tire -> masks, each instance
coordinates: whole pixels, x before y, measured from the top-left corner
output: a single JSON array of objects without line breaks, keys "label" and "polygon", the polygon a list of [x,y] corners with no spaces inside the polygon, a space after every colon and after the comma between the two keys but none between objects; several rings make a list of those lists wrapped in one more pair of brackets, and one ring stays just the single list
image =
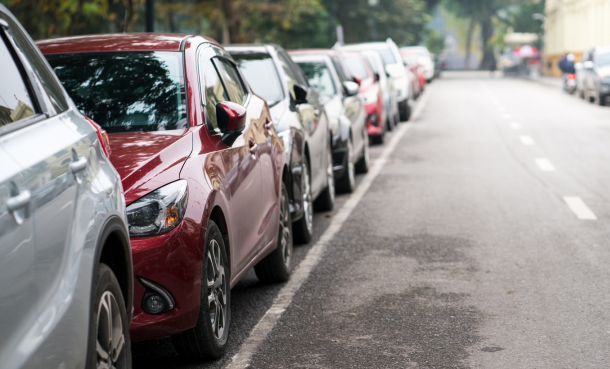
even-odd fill
[{"label": "tire", "polygon": [[400,122],[408,121],[410,119],[411,111],[408,99],[401,103],[399,105]]},{"label": "tire", "polygon": [[292,269],[291,258],[293,247],[293,242],[292,223],[289,205],[289,199],[287,190],[285,184],[282,184],[280,203],[279,229],[278,232],[278,241],[276,249],[262,260],[255,266],[255,272],[258,278],[261,282],[270,283],[284,282],[289,279]]},{"label": "tire", "polygon": [[94,299],[91,307],[90,316],[89,343],[87,361],[87,368],[92,369],[106,367],[111,367],[121,369],[127,369],[132,368],[131,355],[131,344],[129,332],[129,321],[122,292],[117,279],[112,270],[105,263],[100,263],[95,278],[95,283],[93,293]]},{"label": "tire", "polygon": [[387,131],[392,131],[394,126],[392,119],[388,113],[386,120],[386,127]]},{"label": "tire", "polygon": [[584,91],[580,90],[578,90],[579,94],[579,97],[584,100],[585,98],[585,96]]},{"label": "tire", "polygon": [[185,358],[197,360],[218,358],[222,356],[226,349],[229,334],[230,320],[230,264],[227,257],[223,235],[214,221],[209,220],[206,236],[205,251],[202,269],[201,294],[201,300],[199,316],[195,327],[172,336],[172,342],[179,355]]},{"label": "tire", "polygon": [[329,146],[327,153],[327,167],[326,171],[327,179],[327,186],[324,190],[315,201],[316,208],[321,211],[330,211],[333,209],[335,200],[335,184],[333,167],[332,160],[332,154]]},{"label": "tire", "polygon": [[351,135],[348,139],[347,148],[345,155],[345,169],[342,176],[337,181],[337,188],[340,192],[345,193],[352,193],[355,188],[355,171],[356,171],[352,156],[354,155],[353,149],[353,145]]},{"label": "tire", "polygon": [[606,96],[604,95],[599,94],[596,103],[600,106],[605,106],[606,104]]},{"label": "tire", "polygon": [[309,165],[307,157],[303,155],[301,178],[301,187],[302,201],[301,205],[303,210],[303,216],[293,224],[294,236],[294,240],[299,244],[307,243],[311,240],[313,229],[313,199],[311,191],[311,181],[309,173]]},{"label": "tire", "polygon": [[369,138],[368,133],[365,129],[364,134],[364,141],[362,155],[358,161],[355,165],[356,174],[357,173],[367,173],[369,170],[369,164],[370,160],[369,153]]}]

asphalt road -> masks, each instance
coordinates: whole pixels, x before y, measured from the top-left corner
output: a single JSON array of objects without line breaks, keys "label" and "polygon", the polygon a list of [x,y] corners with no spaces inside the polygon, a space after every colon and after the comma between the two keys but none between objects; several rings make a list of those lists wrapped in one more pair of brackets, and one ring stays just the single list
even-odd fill
[{"label": "asphalt road", "polygon": [[[494,78],[485,73],[446,73],[427,88],[419,116],[409,126],[364,195],[331,240],[315,266],[269,334],[253,352],[249,365],[255,368],[610,368],[610,241],[610,108],[592,105],[547,86],[525,80]],[[232,326],[227,355],[221,360],[205,363],[181,362],[168,339],[133,344],[134,368],[219,368],[228,364],[273,302],[283,285],[263,285],[250,273],[232,290]],[[315,215],[315,236],[310,244],[295,247],[295,262],[301,261],[331,223],[349,197],[342,194],[333,213]],[[372,148],[373,160],[382,154],[384,145]]]}]

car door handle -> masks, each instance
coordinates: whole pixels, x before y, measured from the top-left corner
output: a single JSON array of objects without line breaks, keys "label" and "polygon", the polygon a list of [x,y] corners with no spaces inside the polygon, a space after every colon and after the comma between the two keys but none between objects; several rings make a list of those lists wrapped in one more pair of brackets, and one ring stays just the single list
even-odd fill
[{"label": "car door handle", "polygon": [[70,165],[70,169],[73,174],[79,173],[80,172],[86,169],[87,165],[87,159],[88,158],[80,156],[77,161],[71,163]]},{"label": "car door handle", "polygon": [[26,190],[19,192],[19,195],[14,196],[9,198],[7,202],[7,207],[9,211],[13,212],[20,209],[24,207],[29,203],[31,199],[31,195],[30,191]]}]

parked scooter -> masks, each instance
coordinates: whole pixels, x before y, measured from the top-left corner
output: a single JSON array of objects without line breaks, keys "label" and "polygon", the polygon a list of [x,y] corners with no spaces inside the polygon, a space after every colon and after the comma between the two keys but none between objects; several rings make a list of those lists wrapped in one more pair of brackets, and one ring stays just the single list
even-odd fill
[{"label": "parked scooter", "polygon": [[570,94],[574,94],[577,88],[577,79],[576,74],[570,73],[567,73],[563,74],[563,90]]}]

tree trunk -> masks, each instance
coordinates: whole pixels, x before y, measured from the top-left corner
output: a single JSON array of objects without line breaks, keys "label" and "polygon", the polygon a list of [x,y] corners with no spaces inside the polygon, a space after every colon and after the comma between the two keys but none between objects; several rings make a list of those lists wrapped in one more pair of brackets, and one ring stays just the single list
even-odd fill
[{"label": "tree trunk", "polygon": [[128,32],[132,32],[133,28],[134,27],[137,20],[138,16],[135,11],[134,6],[134,0],[125,0],[126,16],[126,26],[124,26],[125,31]]},{"label": "tree trunk", "polygon": [[228,32],[229,43],[239,43],[243,41],[241,35],[241,20],[239,15],[238,4],[233,0],[224,0],[222,3],[222,10],[225,17],[226,24],[226,28]]},{"label": "tree trunk", "polygon": [[491,15],[492,17],[491,11],[487,11],[482,22],[482,36],[483,48],[484,52],[480,67],[481,70],[487,70],[496,71],[496,61],[493,48],[493,45],[490,44],[490,40],[493,36],[493,25]]},{"label": "tree trunk", "polygon": [[177,27],[176,26],[174,9],[173,8],[173,3],[172,6],[168,12],[168,17],[170,32],[173,33],[177,33],[178,31]]},{"label": "tree trunk", "polygon": [[72,15],[70,24],[67,31],[67,35],[73,35],[77,28],[82,14],[84,4],[84,0],[79,0],[74,14]]},{"label": "tree trunk", "polygon": [[470,68],[471,49],[472,41],[473,34],[476,22],[475,17],[473,16],[470,21],[466,37],[465,53],[464,68],[465,70],[469,70]]}]

